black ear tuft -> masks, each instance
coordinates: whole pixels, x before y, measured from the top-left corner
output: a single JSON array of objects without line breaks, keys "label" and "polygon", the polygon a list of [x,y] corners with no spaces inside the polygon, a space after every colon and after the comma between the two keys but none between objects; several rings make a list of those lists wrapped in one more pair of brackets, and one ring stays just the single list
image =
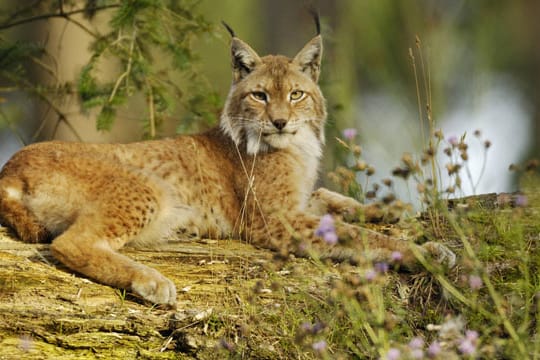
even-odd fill
[{"label": "black ear tuft", "polygon": [[233,38],[236,37],[234,30],[224,21],[223,20],[221,21],[224,26]]},{"label": "black ear tuft", "polygon": [[313,18],[316,26],[317,35],[320,35],[321,33],[321,29],[319,13],[317,9],[312,5],[309,10],[309,11]]}]

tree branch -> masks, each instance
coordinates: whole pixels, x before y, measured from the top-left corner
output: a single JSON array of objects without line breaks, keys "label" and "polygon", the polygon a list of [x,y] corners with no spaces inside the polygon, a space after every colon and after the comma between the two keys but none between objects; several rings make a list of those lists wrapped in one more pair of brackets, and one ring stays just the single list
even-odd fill
[{"label": "tree branch", "polygon": [[[83,8],[65,12],[61,9],[60,13],[48,14],[44,14],[30,17],[16,21],[11,22],[6,24],[0,24],[0,30],[4,30],[13,27],[37,21],[46,20],[52,18],[63,18],[67,19],[72,15],[80,13],[83,13],[87,10]],[[93,10],[97,11],[104,10],[112,8],[116,8],[120,6],[119,4],[115,4],[111,5],[106,5],[97,7]]]}]

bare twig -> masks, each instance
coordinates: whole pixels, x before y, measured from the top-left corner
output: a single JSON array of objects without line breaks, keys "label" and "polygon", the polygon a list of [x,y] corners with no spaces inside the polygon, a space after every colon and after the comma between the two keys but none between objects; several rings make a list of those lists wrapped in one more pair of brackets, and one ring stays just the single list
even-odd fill
[{"label": "bare twig", "polygon": [[[131,71],[133,58],[133,53],[136,40],[136,27],[134,27],[133,33],[132,35],[129,53],[128,61],[125,72],[122,73],[117,80],[109,97],[108,102],[110,103],[113,101],[117,91],[121,83],[124,79],[128,77]],[[126,87],[128,84],[128,79],[126,79]]]},{"label": "bare twig", "polygon": [[[87,10],[83,8],[65,12],[61,8],[59,13],[54,13],[44,14],[33,16],[23,19],[3,24],[0,24],[0,31],[32,22],[45,20],[52,18],[65,18],[70,21],[74,22],[73,19],[68,18],[72,15],[83,13]],[[113,8],[117,8],[121,5],[117,4],[111,5],[106,5],[94,8],[97,11],[104,10]],[[76,23],[76,25],[80,25],[80,23]]]},{"label": "bare twig", "polygon": [[148,90],[148,100],[149,110],[150,130],[150,136],[152,139],[155,138],[156,134],[155,113],[154,102],[153,90],[151,85],[147,82]]},{"label": "bare twig", "polygon": [[99,38],[100,36],[99,34],[94,32],[85,26],[80,22],[79,21],[74,19],[70,16],[65,16],[66,21],[70,22],[77,26],[88,34],[95,38]]},{"label": "bare twig", "polygon": [[4,112],[0,106],[0,115],[4,120],[8,127],[13,133],[22,146],[25,146],[26,144],[22,135],[12,123],[9,119],[9,118]]},{"label": "bare twig", "polygon": [[[74,127],[69,121],[66,114],[47,97],[39,92],[33,91],[33,92],[39,99],[43,101],[48,105],[49,105],[51,109],[55,111],[58,116],[58,121],[55,127],[54,133],[55,132],[60,122],[63,122],[67,126],[77,139],[79,142],[83,140]],[[32,87],[29,86],[30,92]]]},{"label": "bare twig", "polygon": [[34,134],[31,138],[30,142],[33,143],[36,141],[43,130],[45,126],[46,120],[51,109],[51,106],[49,105],[46,110],[41,117],[41,119],[40,124],[38,128],[34,133]]}]

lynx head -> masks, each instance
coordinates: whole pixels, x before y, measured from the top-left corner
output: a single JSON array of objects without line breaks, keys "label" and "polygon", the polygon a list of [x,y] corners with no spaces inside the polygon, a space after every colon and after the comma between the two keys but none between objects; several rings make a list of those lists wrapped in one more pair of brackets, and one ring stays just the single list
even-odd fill
[{"label": "lynx head", "polygon": [[319,75],[322,52],[322,40],[319,34],[306,44],[302,50],[292,59],[281,55],[269,55],[261,57],[247,44],[235,36],[231,29],[227,26],[233,37],[231,47],[233,74],[232,85],[221,118],[221,127],[238,146],[243,145],[249,154],[254,155],[258,153],[294,147],[319,158],[324,140],[324,125],[326,117],[325,101],[317,83]]}]

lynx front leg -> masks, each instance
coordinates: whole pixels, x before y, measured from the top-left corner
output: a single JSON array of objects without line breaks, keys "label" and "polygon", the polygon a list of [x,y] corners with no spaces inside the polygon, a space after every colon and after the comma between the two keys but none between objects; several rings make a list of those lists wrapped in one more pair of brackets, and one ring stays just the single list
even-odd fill
[{"label": "lynx front leg", "polygon": [[164,304],[172,306],[176,305],[176,291],[175,286],[171,281],[154,269],[138,263],[116,252],[126,241],[126,237],[112,238],[92,227],[95,219],[81,217],[65,232],[53,241],[51,247],[52,254],[64,264],[73,270],[106,285],[130,290],[139,295],[146,300],[156,304]]},{"label": "lynx front leg", "polygon": [[308,202],[307,211],[315,215],[321,216],[325,214],[333,214],[339,216],[349,223],[358,219],[359,215],[362,215],[366,222],[377,222],[382,220],[384,216],[384,211],[376,204],[364,205],[352,198],[329,190],[325,188],[320,188],[313,192]]},{"label": "lynx front leg", "polygon": [[340,239],[360,239],[363,255],[370,261],[375,263],[380,262],[392,262],[396,251],[400,254],[400,263],[406,270],[413,270],[418,268],[420,264],[415,254],[415,250],[425,257],[429,257],[436,262],[450,268],[454,267],[456,260],[455,254],[445,246],[436,242],[427,242],[419,246],[412,241],[402,240],[368,229],[349,224],[343,223],[338,225],[336,231]]},{"label": "lynx front leg", "polygon": [[455,262],[455,255],[443,245],[430,242],[420,246],[411,242],[397,239],[347,223],[337,222],[334,225],[338,241],[334,244],[326,242],[322,237],[316,235],[316,230],[320,224],[320,218],[310,214],[297,213],[283,218],[278,216],[267,219],[266,223],[254,228],[252,237],[258,245],[286,254],[291,253],[301,256],[308,256],[313,252],[324,258],[329,258],[336,261],[351,261],[357,263],[362,257],[368,261],[379,262],[389,262],[395,252],[399,252],[401,256],[401,263],[405,269],[415,269],[419,264],[414,254],[413,248],[452,268]]}]

